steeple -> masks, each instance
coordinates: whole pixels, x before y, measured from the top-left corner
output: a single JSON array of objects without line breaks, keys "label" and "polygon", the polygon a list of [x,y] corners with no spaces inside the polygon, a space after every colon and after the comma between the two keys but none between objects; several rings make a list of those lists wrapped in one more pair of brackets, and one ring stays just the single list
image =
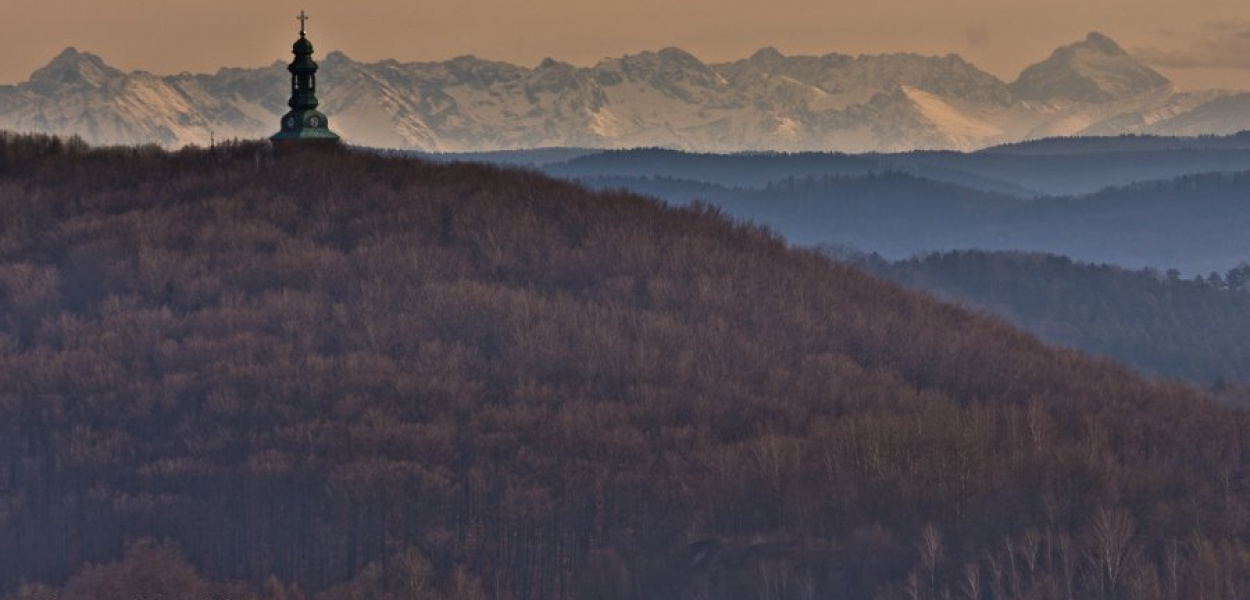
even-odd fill
[{"label": "steeple", "polygon": [[312,43],[307,39],[307,22],[310,18],[302,11],[297,18],[300,22],[299,39],[294,43],[292,51],[295,58],[287,68],[291,75],[291,97],[288,104],[291,110],[282,118],[280,131],[269,139],[275,142],[284,142],[300,140],[315,140],[324,143],[338,142],[340,138],[328,128],[328,118],[317,110],[319,102],[316,96],[316,74],[319,67],[312,57],[314,51]]}]

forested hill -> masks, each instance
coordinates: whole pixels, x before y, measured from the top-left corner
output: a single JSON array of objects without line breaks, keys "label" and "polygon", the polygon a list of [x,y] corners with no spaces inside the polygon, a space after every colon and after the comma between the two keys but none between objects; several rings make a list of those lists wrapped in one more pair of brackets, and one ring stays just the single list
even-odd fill
[{"label": "forested hill", "polygon": [[21,599],[242,598],[652,599],[705,598],[1202,598],[1238,600],[1250,586],[1250,415],[1221,407],[1187,387],[1141,379],[1123,366],[1052,348],[1005,324],[914,294],[702,208],[680,210],[625,193],[597,193],[528,172],[341,153],[275,157],[260,143],[168,154],[152,149],[89,150],[49,139],[0,136],[0,508],[0,595]]},{"label": "forested hill", "polygon": [[997,314],[1051,342],[1122,360],[1150,374],[1183,378],[1205,386],[1250,383],[1250,265],[1243,264],[1224,273],[1184,280],[1177,272],[1135,271],[1108,265],[1091,265],[1052,255],[1005,252],[962,251],[927,255],[896,262],[860,255],[845,259],[883,277]]}]

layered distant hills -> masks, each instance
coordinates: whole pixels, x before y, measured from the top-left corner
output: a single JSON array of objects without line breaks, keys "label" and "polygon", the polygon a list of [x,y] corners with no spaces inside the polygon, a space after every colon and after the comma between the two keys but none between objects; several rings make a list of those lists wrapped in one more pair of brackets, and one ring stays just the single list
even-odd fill
[{"label": "layered distant hills", "polygon": [[[337,51],[326,55],[320,76],[323,106],[337,129],[356,145],[451,152],[543,147],[607,148],[656,146],[706,152],[750,150],[903,151],[918,149],[968,149],[1049,136],[1149,133],[1173,135],[1224,134],[1250,128],[1250,94],[1182,91],[1102,34],[1092,33],[1085,40],[1060,48],[1047,59],[1024,70],[1015,82],[1004,82],[954,55],[933,58],[914,54],[787,56],[769,47],[739,61],[709,65],[677,47],[606,60],[588,69],[549,59],[532,68],[465,56],[433,63],[357,62]],[[253,138],[271,134],[285,108],[288,78],[282,61],[257,69],[224,69],[213,75],[123,73],[90,54],[68,49],[24,83],[0,87],[0,129],[74,135],[96,144],[207,144],[209,136]]]},{"label": "layered distant hills", "polygon": [[[917,253],[966,249],[1007,250],[1052,253],[1094,263],[1110,263],[1132,268],[1178,269],[1187,277],[1227,271],[1250,257],[1250,135],[1195,139],[1134,137],[1103,139],[1051,140],[972,153],[932,152],[851,155],[819,153],[709,155],[654,149],[598,152],[561,160],[545,160],[547,152],[531,157],[546,173],[580,181],[595,188],[628,189],[679,204],[701,200],[718,206],[731,215],[765,224],[797,244],[850,246],[899,260]],[[477,158],[521,161],[522,152],[508,155],[472,155]]]}]

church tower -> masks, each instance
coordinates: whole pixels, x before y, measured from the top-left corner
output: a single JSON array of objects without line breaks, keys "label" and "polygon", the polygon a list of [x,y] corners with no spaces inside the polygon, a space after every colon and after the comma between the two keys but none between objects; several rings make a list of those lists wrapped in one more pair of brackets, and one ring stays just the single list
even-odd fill
[{"label": "church tower", "polygon": [[291,74],[291,84],[292,92],[288,105],[291,110],[281,119],[281,130],[270,138],[275,144],[286,145],[290,144],[333,145],[339,143],[340,137],[330,130],[326,116],[317,110],[319,102],[316,96],[316,73],[319,67],[312,57],[314,51],[311,43],[306,36],[306,23],[309,19],[302,10],[298,19],[301,25],[298,39],[293,46],[294,59],[287,69]]}]

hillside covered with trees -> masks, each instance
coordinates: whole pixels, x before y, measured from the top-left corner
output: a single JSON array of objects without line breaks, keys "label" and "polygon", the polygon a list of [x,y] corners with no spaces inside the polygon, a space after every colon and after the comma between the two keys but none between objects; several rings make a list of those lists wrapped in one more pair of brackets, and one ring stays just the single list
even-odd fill
[{"label": "hillside covered with trees", "polygon": [[875,598],[879,599],[1241,599],[1250,587],[1250,418],[1182,385],[1146,380],[1116,363],[1050,347],[998,320],[915,294],[700,206],[681,210],[623,192],[595,192],[534,173],[349,153],[274,156],[265,144],[242,143],[212,150],[90,149],[58,140],[0,135],[0,597],[25,600],[169,598],[740,599]]},{"label": "hillside covered with trees", "polygon": [[851,253],[834,254],[879,276],[976,308],[987,310],[1029,330],[1046,341],[1121,360],[1150,374],[1187,379],[1201,385],[1218,387],[1250,380],[1250,263],[1226,271],[1186,280],[1178,272],[1134,271],[1108,265],[1091,265],[1052,255],[1003,252],[963,251],[931,254],[892,262],[873,256]]}]

